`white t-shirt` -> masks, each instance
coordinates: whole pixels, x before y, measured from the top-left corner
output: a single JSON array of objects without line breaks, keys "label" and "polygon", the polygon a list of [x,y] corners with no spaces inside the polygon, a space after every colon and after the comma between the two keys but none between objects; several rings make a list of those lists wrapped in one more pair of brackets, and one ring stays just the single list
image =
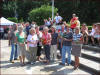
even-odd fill
[{"label": "white t-shirt", "polygon": [[39,38],[42,38],[42,32],[39,31]]},{"label": "white t-shirt", "polygon": [[29,47],[37,47],[37,45],[36,41],[38,41],[39,40],[37,36],[37,34],[33,35],[30,35],[29,33],[27,40],[28,41],[36,43],[34,44],[29,43]]},{"label": "white t-shirt", "polygon": [[55,16],[55,18],[54,18],[56,21],[56,23],[59,23],[59,20],[62,20],[62,17],[60,16]]},{"label": "white t-shirt", "polygon": [[49,20],[47,23],[47,26],[50,26],[51,24],[51,22]]},{"label": "white t-shirt", "polygon": [[50,26],[52,24],[50,23],[52,22],[49,21],[45,22],[46,27],[47,26]]},{"label": "white t-shirt", "polygon": [[90,36],[94,36],[95,31],[96,32],[94,28],[92,28],[92,32],[91,30]]},{"label": "white t-shirt", "polygon": [[0,30],[0,32],[4,32],[4,28],[1,27]]}]

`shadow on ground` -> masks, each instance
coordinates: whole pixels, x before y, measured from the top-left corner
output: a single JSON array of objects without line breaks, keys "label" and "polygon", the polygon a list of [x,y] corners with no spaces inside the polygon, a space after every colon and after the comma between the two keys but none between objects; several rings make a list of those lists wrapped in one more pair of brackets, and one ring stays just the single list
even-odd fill
[{"label": "shadow on ground", "polygon": [[[21,67],[21,66],[20,62],[11,63],[8,61],[0,61],[0,65],[1,63],[0,68],[6,68],[17,67]],[[6,64],[6,65],[5,66],[5,64]]]}]

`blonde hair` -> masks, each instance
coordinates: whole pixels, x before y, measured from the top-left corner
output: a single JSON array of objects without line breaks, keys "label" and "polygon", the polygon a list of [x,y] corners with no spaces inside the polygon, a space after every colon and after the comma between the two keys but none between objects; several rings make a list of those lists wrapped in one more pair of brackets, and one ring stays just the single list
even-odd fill
[{"label": "blonde hair", "polygon": [[44,27],[43,30],[45,30],[45,29],[49,30],[48,27]]},{"label": "blonde hair", "polygon": [[23,26],[21,25],[22,26],[18,26],[18,31],[21,32],[19,31],[23,30]]},{"label": "blonde hair", "polygon": [[30,34],[32,34],[32,29],[36,34],[36,32],[35,28],[31,28],[29,31]]},{"label": "blonde hair", "polygon": [[81,28],[77,27],[75,28],[75,32],[78,28],[80,34],[80,29]]}]

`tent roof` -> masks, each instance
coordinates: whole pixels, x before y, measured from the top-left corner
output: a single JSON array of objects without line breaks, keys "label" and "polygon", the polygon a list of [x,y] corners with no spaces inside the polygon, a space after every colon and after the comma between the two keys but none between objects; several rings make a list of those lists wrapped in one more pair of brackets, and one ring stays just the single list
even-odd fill
[{"label": "tent roof", "polygon": [[1,17],[0,20],[0,25],[11,25],[16,24],[14,22],[10,21],[3,17]]}]

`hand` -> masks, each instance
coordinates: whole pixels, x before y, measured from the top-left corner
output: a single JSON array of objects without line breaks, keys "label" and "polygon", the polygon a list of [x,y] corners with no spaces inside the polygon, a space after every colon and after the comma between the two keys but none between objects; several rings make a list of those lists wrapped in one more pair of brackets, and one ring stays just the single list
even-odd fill
[{"label": "hand", "polygon": [[21,43],[20,44],[21,46],[25,46],[25,44]]},{"label": "hand", "polygon": [[66,38],[63,38],[64,41],[66,41]]},{"label": "hand", "polygon": [[36,44],[38,42],[32,42],[32,44]]}]

